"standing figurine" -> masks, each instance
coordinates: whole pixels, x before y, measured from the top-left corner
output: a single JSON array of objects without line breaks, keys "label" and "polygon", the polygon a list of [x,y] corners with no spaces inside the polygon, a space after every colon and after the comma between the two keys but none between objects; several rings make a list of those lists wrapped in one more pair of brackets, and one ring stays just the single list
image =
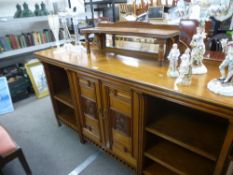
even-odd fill
[{"label": "standing figurine", "polygon": [[191,80],[192,70],[190,58],[190,50],[191,49],[187,48],[184,53],[180,58],[181,58],[181,63],[179,69],[179,77],[177,78],[175,83],[178,85],[189,85],[191,84]]},{"label": "standing figurine", "polygon": [[186,13],[186,8],[185,1],[183,0],[179,0],[177,3],[177,10],[179,14],[179,15],[182,19],[185,15]]},{"label": "standing figurine", "polygon": [[22,10],[21,5],[18,4],[17,3],[16,8],[17,9],[14,15],[14,18],[20,18],[22,13]]},{"label": "standing figurine", "polygon": [[180,52],[178,48],[176,43],[175,42],[172,46],[172,48],[169,53],[168,57],[167,57],[169,61],[169,67],[167,72],[167,76],[170,77],[178,77],[179,75],[179,73],[177,69],[177,62],[180,55]]},{"label": "standing figurine", "polygon": [[36,3],[35,6],[35,11],[34,12],[35,16],[40,16],[40,9],[39,4]]},{"label": "standing figurine", "polygon": [[43,1],[41,4],[41,9],[39,14],[41,15],[39,16],[45,16],[49,15],[49,14],[48,10],[47,10],[45,5]]},{"label": "standing figurine", "polygon": [[191,54],[192,66],[192,74],[203,74],[207,73],[207,69],[205,65],[203,64],[203,60],[205,51],[205,47],[204,40],[206,37],[206,33],[199,27],[197,27],[197,32],[193,37],[191,42],[190,45],[192,48]]},{"label": "standing figurine", "polygon": [[[232,41],[227,44],[227,49],[225,58],[221,64],[220,63],[219,69],[221,74],[220,78],[212,80],[208,83],[208,89],[213,92],[217,94],[220,94],[226,96],[233,96],[233,41]],[[227,74],[226,72],[226,67],[228,70]]]},{"label": "standing figurine", "polygon": [[34,13],[29,9],[28,4],[24,2],[23,4],[23,8],[24,8],[22,12],[21,17],[33,17],[34,15]]}]

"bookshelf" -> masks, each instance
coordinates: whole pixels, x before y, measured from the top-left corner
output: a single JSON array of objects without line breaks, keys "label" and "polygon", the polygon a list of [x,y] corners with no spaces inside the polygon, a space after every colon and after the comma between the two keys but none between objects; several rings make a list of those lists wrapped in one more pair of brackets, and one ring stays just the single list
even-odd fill
[{"label": "bookshelf", "polygon": [[[0,60],[7,58],[12,57],[23,55],[30,54],[36,51],[44,49],[51,47],[56,46],[56,42],[54,42],[53,35],[49,29],[48,20],[48,16],[41,16],[39,17],[18,18],[6,17],[7,18],[0,17],[0,46],[4,49],[0,54]],[[60,40],[60,44],[63,44],[67,41],[63,40]],[[62,35],[64,35],[65,34],[61,32],[61,39],[63,39]],[[31,38],[27,38],[29,34]],[[22,37],[24,41],[22,43]],[[13,41],[12,39],[11,37],[13,37]]]}]

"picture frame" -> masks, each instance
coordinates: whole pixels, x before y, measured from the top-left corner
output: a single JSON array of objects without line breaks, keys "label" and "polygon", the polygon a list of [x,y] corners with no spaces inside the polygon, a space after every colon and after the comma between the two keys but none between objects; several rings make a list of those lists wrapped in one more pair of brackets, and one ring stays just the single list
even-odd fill
[{"label": "picture frame", "polygon": [[32,84],[33,89],[37,98],[41,98],[47,96],[49,94],[47,82],[43,66],[39,61],[40,60],[34,60],[25,64],[25,67]]},{"label": "picture frame", "polygon": [[148,13],[147,11],[148,15],[148,19],[151,20],[155,20],[159,19],[160,20],[164,19],[164,6],[152,6],[148,8]]},{"label": "picture frame", "polygon": [[0,78],[0,115],[3,114],[11,112],[15,111],[14,110],[12,102],[11,95],[9,89],[7,80],[5,76],[1,77]]}]

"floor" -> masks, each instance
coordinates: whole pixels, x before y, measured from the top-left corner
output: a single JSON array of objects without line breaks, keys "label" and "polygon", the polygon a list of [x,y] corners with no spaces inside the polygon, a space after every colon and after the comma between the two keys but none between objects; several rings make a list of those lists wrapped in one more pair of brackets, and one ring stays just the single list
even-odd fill
[{"label": "floor", "polygon": [[[33,175],[108,175],[132,175],[135,173],[123,164],[100,150],[95,146],[89,143],[83,144],[80,143],[78,135],[74,131],[63,125],[62,127],[58,127],[55,119],[50,99],[51,98],[47,97],[38,100],[34,96],[28,98],[14,104],[15,111],[4,115],[0,115],[0,124],[4,125],[8,129],[12,136],[22,148],[33,172]],[[25,175],[17,159],[4,167],[3,171],[4,175]]]}]

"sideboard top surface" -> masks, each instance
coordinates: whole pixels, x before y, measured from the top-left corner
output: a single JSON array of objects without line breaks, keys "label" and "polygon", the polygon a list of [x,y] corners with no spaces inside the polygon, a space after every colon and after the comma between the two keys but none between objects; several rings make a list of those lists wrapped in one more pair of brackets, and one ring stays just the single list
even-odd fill
[{"label": "sideboard top surface", "polygon": [[233,97],[226,97],[214,94],[207,89],[207,83],[211,80],[220,76],[219,70],[218,68],[219,62],[211,61],[206,61],[205,63],[208,69],[208,73],[203,75],[192,75],[192,84],[189,86],[177,86],[175,83],[175,79],[167,77],[167,66],[159,67],[157,61],[151,61],[128,57],[120,55],[116,55],[112,53],[101,52],[92,47],[90,55],[83,51],[79,53],[65,54],[54,54],[53,49],[49,49],[41,51],[35,53],[35,56],[44,62],[62,65],[64,64],[73,68],[80,68],[91,71],[95,72],[99,72],[108,75],[123,79],[133,83],[137,85],[148,87],[152,89],[155,88],[167,93],[171,92],[179,95],[207,102],[226,107],[233,110]]}]

